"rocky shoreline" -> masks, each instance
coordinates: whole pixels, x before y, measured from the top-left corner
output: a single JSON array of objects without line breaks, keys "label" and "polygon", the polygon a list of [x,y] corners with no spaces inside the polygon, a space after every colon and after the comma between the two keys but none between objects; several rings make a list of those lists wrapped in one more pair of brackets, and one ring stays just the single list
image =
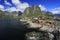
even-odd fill
[{"label": "rocky shoreline", "polygon": [[[60,40],[60,33],[59,30],[57,30],[55,27],[57,27],[53,25],[53,27],[48,27],[49,26],[43,25],[43,27],[42,28],[40,24],[37,24],[37,23],[32,23],[32,21],[31,20],[24,20],[22,19],[22,20],[20,20],[23,24],[28,25],[27,27],[29,28],[37,29],[39,32],[36,31],[28,32],[28,33],[26,33],[26,40],[30,40],[30,38],[31,38],[31,40]],[[42,35],[40,34],[42,30],[42,32],[45,32],[41,34],[45,35],[44,37],[42,36],[41,37],[39,35]],[[31,35],[32,35],[32,38]],[[34,35],[36,35],[34,36]],[[36,37],[36,36],[38,36]],[[48,35],[48,36],[47,36]],[[47,38],[48,37],[48,38]]]},{"label": "rocky shoreline", "polygon": [[24,24],[28,25],[28,28],[38,28],[39,30],[51,32],[54,31],[57,27],[55,25],[49,26],[45,25],[44,24],[42,28],[41,25],[42,24],[34,23],[30,20],[26,20],[22,19],[20,21]]}]

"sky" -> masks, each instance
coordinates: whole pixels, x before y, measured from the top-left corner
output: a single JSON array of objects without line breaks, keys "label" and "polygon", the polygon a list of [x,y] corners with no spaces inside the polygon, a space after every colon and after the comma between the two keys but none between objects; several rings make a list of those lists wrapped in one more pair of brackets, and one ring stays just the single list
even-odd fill
[{"label": "sky", "polygon": [[5,11],[13,12],[14,11],[19,11],[24,12],[25,8],[30,7],[33,5],[39,6],[42,11],[49,11],[53,13],[54,14],[58,14],[56,13],[60,14],[60,0],[0,0],[0,10]]}]

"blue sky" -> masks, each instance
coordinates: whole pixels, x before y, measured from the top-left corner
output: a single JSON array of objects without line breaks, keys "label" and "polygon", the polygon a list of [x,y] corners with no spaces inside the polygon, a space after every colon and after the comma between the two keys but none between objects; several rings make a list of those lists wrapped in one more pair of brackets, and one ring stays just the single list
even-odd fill
[{"label": "blue sky", "polygon": [[34,1],[30,0],[20,0],[23,2],[28,2],[30,6],[31,5],[40,5],[40,4],[44,6],[49,10],[51,10],[52,9],[60,6],[60,0],[32,0]]},{"label": "blue sky", "polygon": [[36,5],[40,7],[43,12],[43,10],[46,11],[50,11],[55,14],[58,13],[60,13],[60,0],[0,0],[0,10],[7,11],[22,11],[23,12],[27,6],[28,7],[29,7],[33,5]]}]

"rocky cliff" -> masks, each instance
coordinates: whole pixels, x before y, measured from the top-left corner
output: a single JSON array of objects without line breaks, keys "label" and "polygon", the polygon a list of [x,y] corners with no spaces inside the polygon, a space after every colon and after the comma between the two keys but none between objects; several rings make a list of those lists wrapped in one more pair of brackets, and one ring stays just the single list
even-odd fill
[{"label": "rocky cliff", "polygon": [[33,7],[27,7],[25,10],[23,15],[30,18],[34,16],[35,17],[43,16],[42,15],[42,13],[40,7],[39,7],[35,5],[31,6]]}]

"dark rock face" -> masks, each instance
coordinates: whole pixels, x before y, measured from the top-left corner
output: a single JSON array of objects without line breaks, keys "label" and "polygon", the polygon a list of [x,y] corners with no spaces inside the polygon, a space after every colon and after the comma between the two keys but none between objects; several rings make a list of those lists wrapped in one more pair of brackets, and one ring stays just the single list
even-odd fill
[{"label": "dark rock face", "polygon": [[20,11],[18,11],[18,16],[22,15],[22,12]]},{"label": "dark rock face", "polygon": [[26,34],[26,40],[49,40],[49,37],[47,32],[43,32],[43,31],[38,32],[32,31],[34,32],[30,32]]},{"label": "dark rock face", "polygon": [[56,33],[52,34],[54,33],[42,32],[44,31],[40,32],[42,31],[38,32],[32,31],[34,32],[30,32],[26,33],[26,38],[25,36],[26,40],[60,40],[60,34],[58,33],[59,34]]},{"label": "dark rock face", "polygon": [[54,31],[53,32],[54,37],[53,40],[60,40],[60,32],[58,30],[56,30]]}]

